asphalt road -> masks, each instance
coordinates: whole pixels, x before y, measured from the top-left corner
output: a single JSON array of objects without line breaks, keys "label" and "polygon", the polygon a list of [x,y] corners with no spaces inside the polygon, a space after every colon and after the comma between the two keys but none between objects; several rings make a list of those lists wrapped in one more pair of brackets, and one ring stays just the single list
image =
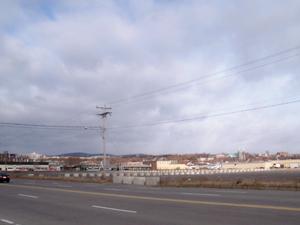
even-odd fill
[{"label": "asphalt road", "polygon": [[165,188],[119,185],[77,183],[65,182],[25,180],[14,180],[9,184],[0,184],[0,225],[14,224],[25,225],[103,225],[274,225],[300,225],[300,192],[288,191],[244,190],[211,189],[197,188]]}]

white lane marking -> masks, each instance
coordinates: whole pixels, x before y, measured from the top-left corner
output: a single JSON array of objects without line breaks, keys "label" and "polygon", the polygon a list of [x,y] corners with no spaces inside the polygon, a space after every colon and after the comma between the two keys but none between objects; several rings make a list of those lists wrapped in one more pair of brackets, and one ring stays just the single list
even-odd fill
[{"label": "white lane marking", "polygon": [[190,195],[203,196],[220,196],[220,194],[213,194],[199,193],[191,193],[185,192],[180,194],[186,195]]},{"label": "white lane marking", "polygon": [[37,196],[30,195],[22,194],[18,194],[18,196],[32,198],[36,199],[39,197]]},{"label": "white lane marking", "polygon": [[133,213],[137,213],[137,211],[123,209],[113,208],[101,206],[96,205],[92,205],[93,208],[96,208],[109,210],[122,212]]},{"label": "white lane marking", "polygon": [[14,224],[14,222],[9,220],[3,219],[0,220],[0,221],[8,224]]}]

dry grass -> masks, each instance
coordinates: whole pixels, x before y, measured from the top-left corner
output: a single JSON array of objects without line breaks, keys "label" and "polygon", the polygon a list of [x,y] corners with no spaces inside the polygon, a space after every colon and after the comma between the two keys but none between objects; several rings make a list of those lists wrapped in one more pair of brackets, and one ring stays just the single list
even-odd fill
[{"label": "dry grass", "polygon": [[300,180],[280,181],[266,181],[254,179],[240,179],[234,180],[214,179],[209,179],[204,177],[202,178],[191,178],[175,177],[169,178],[170,177],[161,179],[160,184],[161,186],[176,187],[194,187],[217,188],[230,188],[253,189],[266,189],[289,190],[300,190]]},{"label": "dry grass", "polygon": [[31,176],[25,175],[21,175],[11,174],[11,178],[14,179],[20,179],[39,180],[48,180],[63,181],[72,182],[91,183],[112,183],[112,178],[110,177],[73,177],[55,176],[39,176],[35,175]]}]

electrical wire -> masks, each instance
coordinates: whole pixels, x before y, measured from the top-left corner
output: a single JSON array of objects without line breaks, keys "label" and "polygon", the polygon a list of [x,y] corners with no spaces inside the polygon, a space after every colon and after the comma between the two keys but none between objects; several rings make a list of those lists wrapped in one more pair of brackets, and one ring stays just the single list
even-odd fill
[{"label": "electrical wire", "polygon": [[[177,119],[171,120],[165,120],[152,122],[143,124],[123,126],[109,127],[105,129],[109,130],[114,130],[125,129],[138,128],[149,127],[168,124],[173,124],[193,121],[202,120],[215,117],[220,117],[232,115],[242,113],[261,110],[271,108],[298,103],[300,102],[300,99],[294,99],[296,100],[291,100],[278,103],[263,105],[236,110],[225,112],[208,114],[204,115],[202,114],[197,116],[186,118]],[[66,125],[56,125],[36,124],[18,123],[0,122],[0,127],[2,126],[14,128],[27,128],[50,129],[57,129],[78,130],[102,130],[101,127],[93,126],[88,126]]]},{"label": "electrical wire", "polygon": [[253,107],[245,109],[238,110],[220,113],[211,114],[198,116],[187,118],[178,119],[172,120],[166,120],[149,123],[137,125],[130,125],[121,127],[113,127],[107,128],[112,130],[117,129],[141,128],[145,127],[149,127],[167,124],[171,124],[187,122],[193,121],[206,119],[216,117],[220,117],[232,115],[242,113],[253,111],[263,110],[264,109],[273,108],[286,105],[298,103],[300,102],[300,99],[295,99],[297,100],[294,100],[278,103]]},{"label": "electrical wire", "polygon": [[[259,62],[289,53],[300,49],[300,45],[296,47],[290,48],[285,50],[274,53],[270,55],[253,60],[247,62],[239,65],[235,66],[219,71],[206,75],[199,77],[199,78],[176,84],[167,86],[162,88],[132,96],[127,98],[123,98],[112,101],[107,105],[113,106],[121,104],[125,102],[128,103],[128,102],[137,101],[145,98],[149,98],[161,94],[166,94],[167,91],[173,92],[173,89],[180,88],[179,90],[186,88],[192,85],[196,84],[200,84],[202,80],[208,81],[204,79],[212,78],[216,78],[221,79],[229,77],[254,70],[273,64],[292,58],[296,57],[300,55],[300,53],[295,54],[277,59],[270,62],[267,62],[262,64],[247,68],[237,72],[228,74],[227,75],[219,76],[221,74],[227,73],[244,67],[250,65],[255,64]],[[212,80],[207,80],[210,81]]]},{"label": "electrical wire", "polygon": [[70,130],[99,130],[102,128],[98,126],[87,126],[69,125],[53,125],[41,124],[23,123],[18,123],[4,122],[0,122],[0,126],[11,127],[28,128],[47,129],[51,129]]}]

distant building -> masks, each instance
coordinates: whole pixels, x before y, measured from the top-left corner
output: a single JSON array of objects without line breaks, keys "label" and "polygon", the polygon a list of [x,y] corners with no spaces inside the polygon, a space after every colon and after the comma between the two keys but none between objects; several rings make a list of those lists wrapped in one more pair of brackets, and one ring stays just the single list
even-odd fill
[{"label": "distant building", "polygon": [[31,160],[28,157],[28,156],[13,154],[14,153],[10,153],[7,151],[2,152],[4,153],[0,153],[0,162],[28,162]]},{"label": "distant building", "polygon": [[27,155],[29,158],[30,159],[34,161],[36,161],[40,160],[45,157],[44,155],[34,152],[28,154]]},{"label": "distant building", "polygon": [[45,162],[0,162],[0,171],[49,171],[49,163]]},{"label": "distant building", "polygon": [[247,162],[226,163],[222,164],[222,169],[270,169],[285,168],[289,168],[293,169],[296,168],[300,168],[300,160],[298,159],[289,159],[287,160],[275,160],[263,162],[255,162],[245,163]]},{"label": "distant building", "polygon": [[287,152],[277,152],[276,154],[276,158],[287,158],[289,155],[289,153]]},{"label": "distant building", "polygon": [[87,171],[98,171],[102,169],[103,167],[101,163],[100,164],[96,162],[86,161],[82,161],[84,162],[80,162],[80,170]]},{"label": "distant building", "polygon": [[122,170],[149,170],[151,169],[151,165],[147,164],[145,164],[142,162],[124,162],[126,163],[121,163],[120,168]]},{"label": "distant building", "polygon": [[162,161],[156,161],[156,166],[157,170],[166,170],[183,169],[188,169],[188,166],[185,164],[179,164],[177,160],[164,160]]},{"label": "distant building", "polygon": [[216,159],[225,159],[227,156],[223,154],[217,154],[215,155]]}]

